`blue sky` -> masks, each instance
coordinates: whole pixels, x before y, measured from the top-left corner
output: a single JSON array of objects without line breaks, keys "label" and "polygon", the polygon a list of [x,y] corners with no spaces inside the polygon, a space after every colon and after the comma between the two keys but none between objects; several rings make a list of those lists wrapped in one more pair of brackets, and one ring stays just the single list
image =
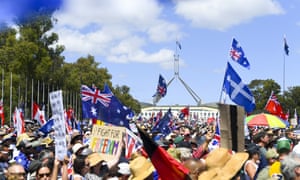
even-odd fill
[{"label": "blue sky", "polygon": [[[89,54],[95,56],[96,61],[101,63],[99,67],[106,67],[113,76],[112,81],[113,85],[126,85],[130,87],[130,93],[139,101],[151,103],[160,73],[168,82],[174,75],[174,55],[176,48],[176,39],[181,43],[182,49],[177,51],[179,55],[179,75],[197,94],[201,98],[202,103],[219,102],[226,64],[228,60],[241,77],[245,84],[255,79],[274,79],[278,84],[283,85],[283,66],[285,57],[285,89],[292,86],[300,86],[298,75],[300,64],[300,45],[299,41],[300,23],[299,11],[300,7],[300,1],[296,0],[203,0],[111,0],[64,0],[60,9],[54,14],[58,21],[53,30],[59,34],[60,39],[59,43],[67,46],[64,54],[66,62],[74,62],[80,57],[85,57]],[[167,94],[157,105],[195,105],[197,104],[177,78],[168,88]],[[241,66],[229,58],[229,50],[233,36],[237,39],[242,47],[250,63],[250,70]],[[290,56],[284,56],[283,45],[283,38],[285,34],[290,50]]]}]

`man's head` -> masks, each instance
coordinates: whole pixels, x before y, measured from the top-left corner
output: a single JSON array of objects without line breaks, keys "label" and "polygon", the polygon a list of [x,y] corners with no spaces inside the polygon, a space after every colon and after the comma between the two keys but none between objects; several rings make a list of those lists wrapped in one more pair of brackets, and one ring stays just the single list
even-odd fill
[{"label": "man's head", "polygon": [[12,165],[8,167],[8,170],[6,175],[7,179],[25,180],[25,176],[26,174],[25,170],[23,166],[18,164],[12,164]]}]

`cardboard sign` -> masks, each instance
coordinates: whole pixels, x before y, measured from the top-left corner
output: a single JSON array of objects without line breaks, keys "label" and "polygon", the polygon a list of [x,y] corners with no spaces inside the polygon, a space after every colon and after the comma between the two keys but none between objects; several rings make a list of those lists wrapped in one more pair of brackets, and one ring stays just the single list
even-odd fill
[{"label": "cardboard sign", "polygon": [[100,153],[105,160],[108,161],[115,157],[116,153],[118,152],[121,147],[121,143],[123,139],[123,136],[127,128],[115,126],[107,126],[93,125],[93,127],[91,137],[90,145],[89,147],[94,151],[92,152],[96,152]]}]

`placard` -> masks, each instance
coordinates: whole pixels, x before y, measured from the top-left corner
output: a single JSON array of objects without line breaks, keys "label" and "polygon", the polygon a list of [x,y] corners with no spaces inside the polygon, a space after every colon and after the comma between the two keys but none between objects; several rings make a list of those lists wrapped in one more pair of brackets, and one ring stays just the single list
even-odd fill
[{"label": "placard", "polygon": [[50,98],[50,103],[53,116],[51,117],[54,119],[54,123],[53,128],[54,128],[55,146],[55,154],[58,159],[58,160],[62,161],[67,155],[67,151],[66,134],[66,130],[64,116],[63,100],[62,95],[62,91],[61,90],[52,92],[49,94]]},{"label": "placard", "polygon": [[91,137],[90,145],[89,147],[94,151],[92,152],[96,152],[100,153],[103,158],[107,161],[108,161],[115,157],[117,152],[118,152],[121,147],[123,136],[126,130],[124,127],[112,126],[107,126],[93,125],[93,127]]}]

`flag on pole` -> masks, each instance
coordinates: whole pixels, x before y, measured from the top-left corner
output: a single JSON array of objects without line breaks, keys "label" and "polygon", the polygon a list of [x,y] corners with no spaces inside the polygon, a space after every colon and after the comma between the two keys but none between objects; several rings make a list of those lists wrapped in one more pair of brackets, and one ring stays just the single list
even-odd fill
[{"label": "flag on pole", "polygon": [[288,56],[289,54],[289,47],[287,43],[286,37],[284,37],[284,50],[286,55]]},{"label": "flag on pole", "polygon": [[159,79],[157,87],[156,92],[153,96],[154,97],[153,102],[154,104],[158,102],[161,99],[159,98],[165,97],[165,96],[167,93],[167,85],[166,81],[162,75],[159,75]]},{"label": "flag on pole", "polygon": [[17,136],[22,135],[20,134],[25,133],[25,123],[22,111],[20,111],[16,106],[15,111],[13,115],[14,127],[15,127],[17,132]]},{"label": "flag on pole", "polygon": [[181,51],[182,47],[179,41],[176,41],[176,44]]},{"label": "flag on pole", "polygon": [[31,118],[37,120],[41,127],[42,126],[46,123],[45,117],[45,115],[44,111],[40,110],[39,106],[34,101],[33,106],[33,111],[32,115],[34,116]]},{"label": "flag on pole", "polygon": [[184,107],[184,108],[180,110],[179,118],[182,120],[186,117],[189,117],[189,107],[187,106],[188,107]]},{"label": "flag on pole", "polygon": [[231,100],[237,104],[244,107],[245,111],[248,113],[252,112],[255,108],[256,107],[255,102],[254,96],[253,96],[251,91],[249,90],[248,86],[243,83],[241,78],[240,77],[235,71],[232,67],[229,62],[228,62],[223,84],[223,90],[224,90],[226,94],[228,94]]},{"label": "flag on pole", "polygon": [[265,111],[266,109],[269,113],[277,116],[284,120],[287,120],[289,115],[284,113],[281,105],[273,91],[272,91],[270,96],[265,106]]},{"label": "flag on pole", "polygon": [[40,131],[45,135],[43,136],[47,136],[48,133],[52,130],[54,123],[54,119],[50,118],[44,125],[39,128],[39,132]]},{"label": "flag on pole", "polygon": [[171,125],[172,121],[171,123],[172,113],[170,108],[167,113],[159,120],[157,120],[156,124],[153,126],[151,132],[159,132],[163,134],[165,136],[167,136],[170,132],[171,134]]},{"label": "flag on pole", "polygon": [[244,67],[248,68],[249,69],[250,69],[250,65],[248,59],[247,59],[243,50],[241,46],[240,46],[238,41],[234,38],[233,39],[230,51],[230,55],[231,59],[238,63]]},{"label": "flag on pole", "polygon": [[133,132],[126,128],[125,139],[125,145],[126,149],[125,150],[125,157],[128,159],[130,159],[132,154],[136,152],[140,149],[142,148],[143,143],[141,139],[139,138],[141,137],[136,136]]},{"label": "flag on pole", "polygon": [[4,125],[5,120],[4,117],[4,112],[3,99],[1,99],[0,102],[0,113],[1,123],[1,127],[5,126]]}]

